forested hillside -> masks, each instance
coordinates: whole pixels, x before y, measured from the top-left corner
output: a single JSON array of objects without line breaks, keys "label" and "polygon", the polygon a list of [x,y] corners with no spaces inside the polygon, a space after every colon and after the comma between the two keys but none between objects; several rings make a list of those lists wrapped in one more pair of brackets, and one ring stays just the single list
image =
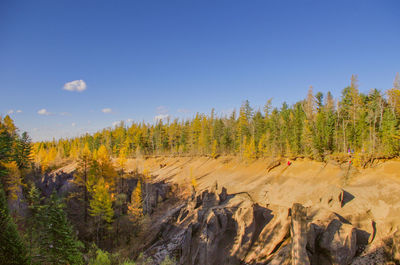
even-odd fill
[{"label": "forested hillside", "polygon": [[364,156],[383,157],[393,157],[399,154],[398,126],[400,115],[400,78],[397,74],[392,88],[386,91],[372,90],[367,94],[359,93],[357,76],[352,76],[350,85],[342,90],[340,98],[336,99],[329,92],[325,95],[319,92],[315,94],[311,87],[305,99],[290,106],[284,102],[280,108],[272,107],[272,101],[268,100],[263,109],[253,109],[248,101],[244,102],[238,112],[234,111],[228,116],[216,116],[214,110],[208,115],[198,113],[190,120],[178,120],[159,121],[154,124],[136,123],[129,125],[122,123],[115,127],[105,129],[92,135],[88,134],[76,138],[36,143],[33,149],[36,161],[45,168],[57,160],[64,158],[76,159],[86,144],[91,151],[96,152],[102,145],[114,156],[131,157],[139,155],[208,155],[213,157],[223,154],[232,154],[251,159],[268,156],[303,156],[322,161],[327,155],[351,151]]},{"label": "forested hillside", "polygon": [[[150,193],[151,188],[148,184],[150,176],[146,170],[140,174],[133,172],[129,173],[125,171],[125,159],[120,157],[116,166],[112,161],[111,155],[103,145],[93,153],[89,149],[87,144],[81,149],[72,172],[68,174],[63,172],[47,174],[44,166],[34,163],[34,155],[31,141],[27,133],[20,134],[12,119],[8,116],[0,119],[0,223],[2,230],[0,234],[0,264],[20,265],[29,264],[134,264],[128,258],[135,257],[144,264],[153,264],[150,260],[138,259],[138,251],[147,231],[145,214],[149,214],[150,210],[142,196],[142,192]],[[103,249],[115,252],[110,255]],[[118,253],[120,249],[125,253]]]}]

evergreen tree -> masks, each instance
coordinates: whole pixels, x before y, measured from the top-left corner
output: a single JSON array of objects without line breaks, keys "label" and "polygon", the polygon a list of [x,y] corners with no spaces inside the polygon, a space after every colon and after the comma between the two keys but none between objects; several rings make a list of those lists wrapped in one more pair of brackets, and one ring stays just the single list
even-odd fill
[{"label": "evergreen tree", "polygon": [[41,244],[43,246],[42,250],[42,254],[46,256],[46,259],[49,264],[83,264],[82,253],[81,255],[80,249],[84,245],[75,238],[72,227],[69,223],[66,215],[64,211],[64,205],[57,196],[53,193],[49,199],[48,202],[43,210],[46,219],[44,233]]},{"label": "evergreen tree", "polygon": [[7,176],[8,172],[5,166],[5,164],[9,162],[11,160],[12,154],[12,148],[13,140],[7,129],[3,123],[2,124],[1,116],[0,119],[0,184],[5,185],[6,185],[6,181],[5,177]]},{"label": "evergreen tree", "polygon": [[0,183],[0,225],[1,229],[0,238],[0,255],[1,263],[5,265],[20,265],[29,264],[26,249],[18,233],[16,226],[13,221],[9,214],[8,206],[3,188]]},{"label": "evergreen tree", "polygon": [[398,153],[399,149],[399,140],[395,138],[396,133],[397,135],[398,127],[397,121],[394,117],[394,114],[388,109],[386,109],[383,116],[382,127],[382,137],[383,151],[385,155],[393,156]]},{"label": "evergreen tree", "polygon": [[[92,167],[92,176],[103,177],[112,190],[116,187],[114,181],[117,175],[112,166],[111,157],[121,156],[164,155],[172,154],[187,155],[214,155],[216,140],[219,154],[236,154],[243,156],[249,140],[253,138],[255,148],[260,156],[277,156],[282,155],[307,156],[322,160],[327,155],[339,152],[345,152],[353,148],[356,152],[365,151],[377,156],[388,152],[399,156],[399,151],[395,148],[389,152],[387,148],[392,145],[389,135],[383,128],[394,128],[390,123],[397,124],[400,113],[400,78],[398,74],[391,89],[387,91],[387,98],[376,89],[365,95],[359,92],[357,75],[353,75],[349,86],[343,89],[339,100],[334,100],[331,94],[327,93],[326,97],[321,93],[313,94],[311,86],[305,99],[290,106],[284,103],[280,109],[272,107],[271,99],[264,105],[264,112],[253,110],[248,101],[243,102],[238,114],[234,111],[229,115],[217,116],[214,110],[208,115],[198,113],[190,120],[159,121],[154,124],[132,123],[129,127],[122,123],[114,128],[107,128],[92,135],[87,134],[81,137],[34,144],[32,149],[37,163],[45,170],[60,158],[76,159],[87,143],[96,158],[96,167]],[[5,129],[0,132],[0,138],[11,137],[11,154],[15,151],[14,139],[18,137],[17,131],[9,116],[6,122],[2,122]],[[394,114],[388,117],[387,108]],[[0,141],[0,145],[8,141]]]},{"label": "evergreen tree", "polygon": [[84,195],[84,217],[85,223],[87,223],[88,211],[87,213],[88,207],[88,181],[90,168],[92,164],[92,155],[88,145],[88,143],[86,143],[84,147],[79,156],[77,171],[77,174],[75,174],[75,180],[76,184],[82,188]]},{"label": "evergreen tree", "polygon": [[28,132],[24,132],[21,137],[22,138],[18,138],[16,143],[16,147],[14,151],[14,160],[15,160],[17,164],[19,169],[25,169],[29,167],[31,158],[31,140],[27,133]]},{"label": "evergreen tree", "polygon": [[28,219],[29,231],[29,253],[34,264],[84,264],[80,250],[84,246],[75,237],[72,227],[68,221],[64,209],[65,206],[54,192],[43,204],[38,191],[33,184],[27,196],[30,212],[30,218]]}]

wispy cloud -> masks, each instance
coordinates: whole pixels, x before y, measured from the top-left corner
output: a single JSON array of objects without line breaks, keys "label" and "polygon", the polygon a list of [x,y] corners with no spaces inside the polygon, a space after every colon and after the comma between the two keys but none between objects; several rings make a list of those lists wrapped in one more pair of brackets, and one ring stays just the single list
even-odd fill
[{"label": "wispy cloud", "polygon": [[107,113],[112,113],[112,109],[110,108],[103,108],[102,111],[104,113],[109,114]]},{"label": "wispy cloud", "polygon": [[73,122],[71,125],[72,127],[76,127],[76,123]]},{"label": "wispy cloud", "polygon": [[76,80],[69,82],[65,83],[63,89],[69,91],[74,91],[81,92],[85,90],[86,90],[87,86],[85,82],[86,81],[80,80]]},{"label": "wispy cloud", "polygon": [[118,126],[122,123],[124,123],[124,125],[130,124],[135,121],[132,119],[127,119],[125,120],[121,120],[113,122],[112,125],[113,127]]},{"label": "wispy cloud", "polygon": [[120,121],[116,121],[112,123],[113,128],[114,127],[120,124],[122,122]]},{"label": "wispy cloud", "polygon": [[169,109],[165,106],[159,106],[156,108],[156,112],[157,114],[154,118],[155,121],[158,121],[166,119],[170,117],[169,113],[168,115]]},{"label": "wispy cloud", "polygon": [[160,115],[156,115],[154,118],[155,121],[158,121],[167,119],[171,116],[168,114],[158,114]]},{"label": "wispy cloud", "polygon": [[190,111],[190,110],[182,108],[183,109],[180,109],[176,110],[180,113],[184,114],[188,114]]},{"label": "wispy cloud", "polygon": [[72,115],[68,112],[61,112],[60,115],[63,116],[69,116]]},{"label": "wispy cloud", "polygon": [[7,114],[10,115],[15,113],[18,114],[23,112],[21,110],[17,110],[15,111],[12,109],[11,109],[7,111]]},{"label": "wispy cloud", "polygon": [[44,108],[37,111],[39,112],[36,112],[40,115],[46,115],[47,116],[51,114],[50,112],[49,112]]},{"label": "wispy cloud", "polygon": [[167,114],[169,111],[167,107],[165,106],[158,106],[156,109],[157,114]]}]

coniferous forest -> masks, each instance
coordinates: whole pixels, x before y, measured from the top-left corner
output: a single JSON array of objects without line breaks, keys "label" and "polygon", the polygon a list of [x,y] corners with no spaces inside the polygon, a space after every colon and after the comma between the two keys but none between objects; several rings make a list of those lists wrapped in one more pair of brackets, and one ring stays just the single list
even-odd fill
[{"label": "coniferous forest", "polygon": [[[145,170],[140,173],[136,172],[135,189],[128,191],[129,173],[124,169],[128,158],[150,156],[208,156],[212,159],[222,155],[236,156],[249,161],[265,157],[305,157],[319,161],[324,161],[351,152],[359,164],[371,158],[392,158],[399,155],[400,87],[400,78],[397,74],[392,88],[386,91],[372,90],[366,94],[359,92],[357,76],[352,76],[350,85],[342,90],[340,98],[335,98],[330,94],[316,93],[310,88],[304,99],[290,106],[284,102],[281,107],[274,107],[271,100],[267,100],[263,109],[253,109],[248,101],[244,101],[240,109],[227,116],[217,116],[214,110],[208,115],[198,113],[191,120],[162,120],[152,124],[140,123],[122,124],[91,134],[87,134],[74,138],[32,143],[27,133],[20,134],[9,115],[0,119],[0,222],[2,229],[0,236],[0,256],[5,264],[136,264],[128,258],[141,258],[140,253],[124,253],[124,247],[136,244],[144,237],[148,224],[148,208],[144,207],[145,201],[142,194],[149,190],[150,173]],[[65,198],[62,193],[45,194],[46,188],[40,186],[47,173],[66,162],[77,162],[77,167],[72,181],[76,188]],[[169,258],[162,264],[173,264]],[[145,260],[141,264],[152,264]]]},{"label": "coniferous forest", "polygon": [[364,157],[392,157],[399,154],[398,127],[400,115],[400,78],[398,74],[391,89],[383,92],[373,88],[366,94],[359,92],[357,76],[353,75],[349,86],[342,90],[340,98],[333,98],[331,93],[316,93],[310,88],[305,99],[290,106],[284,102],[281,107],[273,107],[272,100],[267,100],[263,109],[253,109],[248,101],[244,101],[239,110],[233,112],[228,116],[216,116],[213,109],[209,115],[197,113],[191,120],[178,120],[159,121],[154,124],[134,123],[127,125],[122,122],[114,128],[108,128],[91,135],[87,134],[80,137],[55,141],[35,143],[33,147],[35,162],[46,168],[56,160],[67,158],[77,159],[86,144],[91,152],[96,152],[103,145],[113,157],[135,157],[139,155],[206,155],[214,157],[218,155],[235,155],[250,159],[272,156],[307,157],[317,160],[323,160],[328,156],[352,151]]}]

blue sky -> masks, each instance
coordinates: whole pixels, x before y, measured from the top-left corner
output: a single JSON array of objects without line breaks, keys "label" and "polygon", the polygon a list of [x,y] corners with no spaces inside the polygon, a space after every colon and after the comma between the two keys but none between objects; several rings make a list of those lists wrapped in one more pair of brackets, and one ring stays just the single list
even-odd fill
[{"label": "blue sky", "polygon": [[[331,92],[339,98],[341,89],[348,85],[352,74],[358,74],[361,92],[366,92],[373,88],[385,90],[391,87],[396,73],[400,71],[400,1],[313,1],[303,0],[283,1],[263,0],[239,1],[233,0],[193,1],[189,0],[95,1],[52,0],[48,1],[25,1],[3,0],[0,5],[0,113],[4,116],[8,111],[22,131],[28,131],[34,140],[69,137],[107,127],[120,120],[131,120],[153,122],[157,115],[176,117],[190,117],[197,112],[209,113],[213,106],[221,114],[238,107],[247,98],[255,108],[261,107],[270,97],[276,106],[285,101],[291,104],[305,97],[309,86],[313,85],[314,91]],[[77,81],[65,87],[71,90],[64,89],[65,83]],[[70,91],[79,88],[84,91]]]}]

